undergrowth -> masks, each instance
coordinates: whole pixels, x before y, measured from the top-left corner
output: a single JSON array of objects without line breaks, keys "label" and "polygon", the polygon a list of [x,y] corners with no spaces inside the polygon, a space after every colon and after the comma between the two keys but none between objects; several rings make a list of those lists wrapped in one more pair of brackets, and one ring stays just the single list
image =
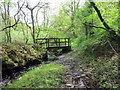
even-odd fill
[{"label": "undergrowth", "polygon": [[[118,49],[120,49],[115,45],[117,45],[116,42],[112,41],[111,40],[110,42],[113,47],[113,48],[112,47],[110,45],[107,41],[109,41],[105,36],[104,34],[103,36],[99,35],[102,37],[98,38],[96,38],[100,36],[89,38],[90,39],[86,39],[84,38],[83,40],[83,37],[78,38],[74,43],[76,43],[77,44],[72,47],[74,48],[73,52],[69,53],[71,55],[75,57],[76,58],[81,60],[81,63],[83,67],[86,72],[85,73],[87,77],[87,75],[89,76],[95,81],[100,88],[119,88],[119,79],[118,66],[118,62],[120,58],[119,52],[116,50]],[[113,49],[114,47],[114,49],[118,52],[117,53],[119,54],[116,54]]]},{"label": "undergrowth", "polygon": [[[118,88],[119,86],[119,80],[118,76],[119,78],[118,71],[118,62],[119,58],[118,57],[120,56],[116,55],[111,56],[113,57],[103,56],[97,57],[94,55],[89,53],[89,55],[85,54],[82,52],[78,51],[78,52],[76,51],[74,52],[73,52],[69,55],[73,55],[76,58],[80,60],[81,60],[81,65],[82,63],[83,69],[87,72],[83,73],[87,75],[85,76],[90,76],[91,78],[92,79],[93,79],[100,88]],[[76,52],[78,53],[75,53]]]}]

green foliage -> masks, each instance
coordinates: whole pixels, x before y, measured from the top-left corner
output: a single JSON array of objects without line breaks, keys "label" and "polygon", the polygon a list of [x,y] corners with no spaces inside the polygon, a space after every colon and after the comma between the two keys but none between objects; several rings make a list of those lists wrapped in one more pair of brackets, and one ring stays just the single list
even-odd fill
[{"label": "green foliage", "polygon": [[103,43],[107,41],[107,36],[106,38],[107,34],[105,31],[101,31],[101,32],[95,30],[95,32],[93,36],[89,36],[89,37],[87,40],[84,34],[82,35],[78,38],[76,38],[72,44],[72,47],[77,49],[81,51],[83,51],[87,53],[89,50],[89,52],[92,51],[92,48],[97,45]]},{"label": "green foliage", "polygon": [[[92,28],[88,26],[87,28],[88,32],[86,36],[86,26],[85,26],[81,23],[84,23],[91,24],[95,26],[104,27],[101,22],[96,12],[93,8],[87,8],[91,5],[88,3],[86,3],[75,15],[75,25],[79,27],[81,29],[77,29],[80,33],[77,39],[72,39],[72,47],[76,50],[70,55],[76,56],[74,57],[79,58],[82,60],[82,64],[84,68],[88,70],[88,73],[92,67],[92,70],[90,74],[92,79],[97,82],[97,86],[98,85],[102,88],[118,88],[118,67],[117,69],[118,65],[117,64],[119,59],[118,56],[115,55],[114,52],[111,47],[107,41],[109,40],[109,37],[111,37],[106,30],[99,28]],[[119,35],[119,31],[118,27],[119,21],[118,22],[119,17],[118,10],[118,3],[112,2],[98,2],[97,5],[103,17],[107,23],[111,27],[116,31],[117,35]],[[111,41],[113,47],[116,47],[116,41]],[[95,33],[91,35],[90,33],[91,31]],[[116,51],[120,51],[118,49],[114,48]],[[92,11],[92,13],[89,12]]]},{"label": "green foliage", "polygon": [[[87,62],[86,63],[87,66],[89,64],[89,69],[90,67],[94,68],[93,73],[95,78],[93,78],[97,83],[98,81],[98,86],[99,84],[101,88],[118,88],[118,79],[117,81],[118,77],[117,65],[118,57],[116,56],[111,57],[113,58],[103,57],[105,58],[100,57],[91,59],[89,63]],[[98,69],[99,66],[99,71]],[[98,60],[95,60],[96,59]]]},{"label": "green foliage", "polygon": [[[116,32],[117,34],[119,30],[119,8],[120,8],[118,4],[118,2],[100,2],[98,3],[97,4],[97,5],[101,12],[103,17],[110,27],[112,27]],[[107,7],[106,8],[106,6],[107,6]]]},{"label": "green foliage", "polygon": [[43,58],[45,58],[46,51],[39,45],[35,45],[31,44],[27,45],[29,44],[19,44],[15,43],[17,44],[13,44],[7,43],[8,44],[4,43],[2,45],[3,51],[2,64],[3,68],[2,69],[4,70],[13,68],[18,66],[25,65],[29,62],[32,61],[36,61],[34,60],[41,62]]},{"label": "green foliage", "polygon": [[[93,81],[94,79],[94,82],[96,82],[95,84],[101,87],[98,88],[119,88],[119,78],[118,80],[119,76],[118,67],[119,56],[117,55],[110,55],[108,52],[106,55],[104,54],[102,56],[98,56],[96,57],[95,53],[89,53],[89,52],[85,54],[84,52],[77,50],[74,53],[74,51],[70,53],[69,52],[70,56],[74,56],[76,58],[81,60],[83,69],[88,73],[86,73],[84,72],[85,75],[90,77]],[[103,47],[100,48],[106,49],[104,45]],[[112,52],[112,51],[109,50],[109,52],[113,53]],[[102,52],[103,54],[104,52],[104,51]],[[97,50],[99,50],[98,48]]]},{"label": "green foliage", "polygon": [[1,6],[3,4],[8,5],[9,2],[10,7],[15,7],[17,5],[14,3],[10,1],[12,0],[3,0],[5,1],[0,1]]},{"label": "green foliage", "polygon": [[7,88],[56,88],[60,87],[60,85],[63,81],[62,75],[63,75],[62,71],[64,67],[60,65],[56,64],[44,64],[46,65],[42,65],[39,67],[29,71],[28,72],[23,74],[21,78],[19,80],[15,80],[12,84],[8,85]]}]

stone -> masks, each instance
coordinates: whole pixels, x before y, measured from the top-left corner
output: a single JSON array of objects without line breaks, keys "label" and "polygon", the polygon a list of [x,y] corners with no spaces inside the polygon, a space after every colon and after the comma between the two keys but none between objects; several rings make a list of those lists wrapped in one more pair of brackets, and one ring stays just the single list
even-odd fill
[{"label": "stone", "polygon": [[74,88],[74,85],[72,84],[66,84],[67,87]]}]

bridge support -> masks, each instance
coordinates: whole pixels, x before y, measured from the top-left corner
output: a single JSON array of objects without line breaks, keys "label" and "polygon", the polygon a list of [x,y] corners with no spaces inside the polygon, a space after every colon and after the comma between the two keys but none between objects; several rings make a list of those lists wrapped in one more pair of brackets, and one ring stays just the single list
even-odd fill
[{"label": "bridge support", "polygon": [[62,52],[67,52],[71,51],[71,46],[68,47],[64,48],[63,47]]}]

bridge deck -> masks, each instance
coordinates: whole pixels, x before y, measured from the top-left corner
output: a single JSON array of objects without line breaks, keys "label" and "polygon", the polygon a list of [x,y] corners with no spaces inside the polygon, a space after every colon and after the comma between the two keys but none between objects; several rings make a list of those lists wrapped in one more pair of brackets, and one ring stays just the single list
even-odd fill
[{"label": "bridge deck", "polygon": [[70,48],[72,46],[59,46],[61,47],[57,46],[49,46],[51,47],[47,47],[47,49],[57,48],[61,49],[66,48]]}]

